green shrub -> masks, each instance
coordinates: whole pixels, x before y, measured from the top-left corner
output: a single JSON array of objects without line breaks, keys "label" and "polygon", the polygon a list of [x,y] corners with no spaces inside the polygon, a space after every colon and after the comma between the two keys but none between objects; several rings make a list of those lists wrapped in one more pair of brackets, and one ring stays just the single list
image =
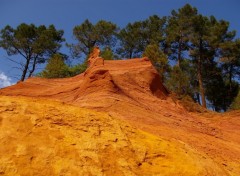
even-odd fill
[{"label": "green shrub", "polygon": [[87,65],[85,62],[82,64],[80,64],[70,67],[66,64],[65,64],[64,60],[61,55],[57,54],[55,54],[49,59],[48,63],[43,71],[37,74],[36,76],[42,77],[45,78],[60,78],[71,77],[82,73],[87,69]]},{"label": "green shrub", "polygon": [[240,110],[240,91],[239,91],[237,96],[234,100],[230,107],[230,110]]}]

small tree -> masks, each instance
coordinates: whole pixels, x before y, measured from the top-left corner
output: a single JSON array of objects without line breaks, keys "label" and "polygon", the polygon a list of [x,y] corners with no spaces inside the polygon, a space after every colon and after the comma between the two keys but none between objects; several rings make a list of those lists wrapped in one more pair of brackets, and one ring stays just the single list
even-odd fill
[{"label": "small tree", "polygon": [[85,61],[84,63],[76,65],[73,66],[68,68],[69,76],[73,76],[83,73],[87,68],[87,64]]},{"label": "small tree", "polygon": [[112,51],[109,47],[105,47],[103,51],[101,51],[101,57],[105,59],[103,60],[113,60],[114,59],[114,55]]},{"label": "small tree", "polygon": [[69,69],[68,67],[65,63],[63,57],[59,54],[55,54],[48,60],[48,64],[46,66],[45,70],[41,71],[43,72],[39,75],[45,78],[58,78],[69,77]]},{"label": "small tree", "polygon": [[156,68],[161,76],[163,81],[164,81],[164,75],[168,68],[168,60],[166,55],[162,52],[158,46],[159,45],[153,44],[151,44],[147,46],[143,54],[143,57],[148,57]]},{"label": "small tree", "polygon": [[234,100],[230,107],[230,110],[240,110],[240,91],[238,91],[238,94]]},{"label": "small tree", "polygon": [[25,63],[22,70],[23,70],[22,75],[20,81],[24,81],[28,72],[30,78],[34,72],[37,64],[44,63],[49,56],[57,52],[61,46],[61,44],[64,40],[63,35],[63,31],[55,29],[54,25],[50,25],[48,28],[43,25],[37,27],[33,24],[28,25],[24,23],[22,23],[15,29],[10,26],[6,26],[5,28],[1,30],[0,37],[0,47],[6,50],[9,56],[14,55],[21,55],[25,59]]},{"label": "small tree", "polygon": [[171,69],[171,70],[169,74],[169,79],[167,81],[167,87],[179,97],[183,97],[187,95],[192,96],[190,81],[189,75],[177,65]]}]

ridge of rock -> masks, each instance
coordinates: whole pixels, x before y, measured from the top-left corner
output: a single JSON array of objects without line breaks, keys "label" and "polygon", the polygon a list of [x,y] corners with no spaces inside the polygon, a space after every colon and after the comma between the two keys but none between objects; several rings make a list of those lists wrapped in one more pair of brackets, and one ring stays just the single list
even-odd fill
[{"label": "ridge of rock", "polygon": [[102,99],[101,104],[95,106],[101,108],[103,108],[111,105],[114,101],[118,101],[122,99],[126,100],[134,104],[143,104],[147,101],[167,99],[169,93],[161,82],[159,75],[152,65],[150,61],[146,58],[115,61],[105,61],[96,55],[96,57],[90,57],[88,69],[83,73],[72,78],[56,79],[30,78],[25,81],[9,87],[0,90],[0,95],[38,97],[45,97],[58,100],[76,105],[88,107],[89,106],[94,106],[94,102],[96,102],[96,98]]}]

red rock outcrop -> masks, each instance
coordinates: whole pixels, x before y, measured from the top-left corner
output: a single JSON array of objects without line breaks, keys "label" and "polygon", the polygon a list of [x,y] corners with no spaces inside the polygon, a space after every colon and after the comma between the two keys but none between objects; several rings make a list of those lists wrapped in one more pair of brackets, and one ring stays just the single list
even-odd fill
[{"label": "red rock outcrop", "polygon": [[6,88],[0,90],[1,95],[40,97],[44,97],[61,100],[61,101],[86,107],[95,105],[99,108],[103,108],[108,106],[117,101],[125,100],[134,104],[144,104],[154,99],[154,101],[167,99],[168,95],[168,91],[161,82],[157,72],[147,58],[115,61],[103,61],[103,58],[97,57],[90,57],[88,70],[82,74],[71,78],[59,79],[30,78],[24,82],[19,83],[10,87]]}]

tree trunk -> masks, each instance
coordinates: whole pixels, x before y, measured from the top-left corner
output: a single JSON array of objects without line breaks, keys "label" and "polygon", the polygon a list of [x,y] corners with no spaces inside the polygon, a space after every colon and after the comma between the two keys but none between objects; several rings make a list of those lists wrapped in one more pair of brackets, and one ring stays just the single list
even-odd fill
[{"label": "tree trunk", "polygon": [[197,66],[198,66],[197,73],[198,71],[197,75],[198,75],[199,88],[201,96],[202,105],[205,109],[206,107],[205,93],[203,84],[202,71],[202,58],[203,60],[202,55],[202,41],[200,38],[199,47],[200,47],[199,50],[199,54]]},{"label": "tree trunk", "polygon": [[133,58],[132,57],[133,52],[131,50],[129,54],[129,59]]},{"label": "tree trunk", "polygon": [[180,67],[181,61],[182,47],[182,37],[180,37],[179,41],[178,54],[178,63],[177,64],[180,69],[181,69],[181,65]]},{"label": "tree trunk", "polygon": [[200,100],[200,96],[199,93],[196,93],[197,98],[197,102],[200,104],[201,104]]},{"label": "tree trunk", "polygon": [[29,56],[27,59],[26,57],[26,63],[24,67],[24,68],[20,81],[24,81],[26,76],[29,65],[30,61],[30,60]]},{"label": "tree trunk", "polygon": [[232,90],[232,78],[233,66],[234,65],[230,64],[229,77],[229,87],[230,93]]},{"label": "tree trunk", "polygon": [[201,96],[202,104],[203,107],[206,108],[205,92],[204,90],[202,77],[201,66],[200,57],[198,60],[198,75],[199,87]]},{"label": "tree trunk", "polygon": [[38,57],[34,57],[34,61],[32,67],[32,68],[29,73],[29,76],[27,77],[31,77],[34,71],[35,71],[37,58]]}]

